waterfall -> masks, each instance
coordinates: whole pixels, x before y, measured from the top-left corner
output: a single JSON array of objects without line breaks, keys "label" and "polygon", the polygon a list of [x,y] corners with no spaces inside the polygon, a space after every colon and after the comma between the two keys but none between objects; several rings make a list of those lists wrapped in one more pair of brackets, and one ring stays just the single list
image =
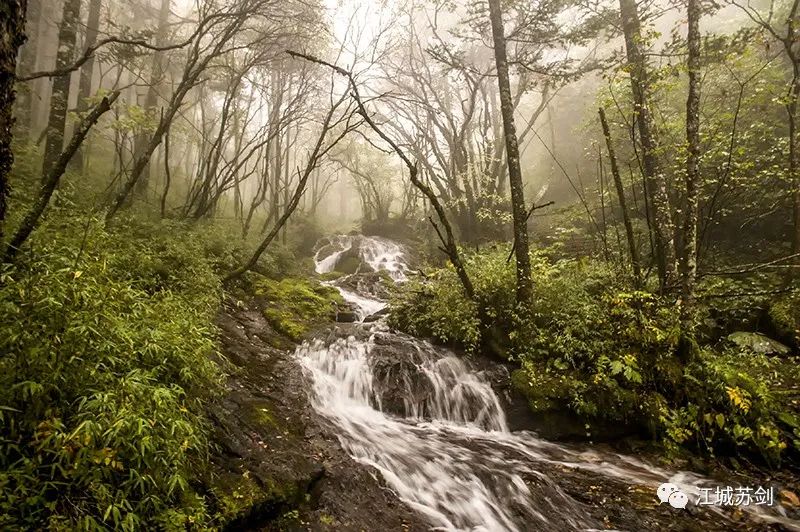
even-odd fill
[{"label": "waterfall", "polygon": [[338,235],[328,238],[317,250],[314,259],[317,273],[327,273],[333,271],[342,256],[355,247],[359,257],[364,263],[368,264],[373,271],[386,271],[393,280],[397,282],[405,281],[408,267],[405,261],[405,251],[401,245],[390,240],[374,236],[350,235]]},{"label": "waterfall", "polygon": [[[510,432],[499,397],[488,382],[462,358],[422,340],[389,330],[383,322],[361,325],[353,335],[330,340],[307,342],[297,348],[296,357],[312,381],[310,396],[314,409],[335,425],[341,445],[355,461],[376,469],[399,498],[426,518],[436,530],[520,531],[525,530],[598,530],[608,528],[595,509],[586,503],[582,489],[600,488],[609,501],[638,485],[652,490],[655,505],[655,489],[666,481],[676,485],[695,502],[702,487],[720,486],[710,480],[691,473],[664,470],[629,456],[594,449],[549,442],[528,431]],[[378,268],[404,274],[406,270],[401,247],[365,237],[359,242],[361,257]],[[800,530],[798,522],[787,518],[784,509],[753,506],[740,508],[768,522],[777,522],[791,530]],[[365,314],[386,303],[366,293],[341,292]],[[318,253],[317,266],[335,264],[337,250],[356,244],[355,237],[342,238],[322,256]],[[703,507],[707,522],[725,529],[731,516],[718,507]],[[623,509],[637,515],[636,506]]]}]

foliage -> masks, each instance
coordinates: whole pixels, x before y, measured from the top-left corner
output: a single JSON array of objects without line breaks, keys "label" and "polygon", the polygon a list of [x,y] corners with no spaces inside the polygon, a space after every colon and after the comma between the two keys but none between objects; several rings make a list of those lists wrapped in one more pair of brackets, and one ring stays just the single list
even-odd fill
[{"label": "foliage", "polygon": [[224,258],[210,254],[214,239],[198,233],[187,239],[161,225],[128,223],[109,233],[94,219],[64,222],[61,217],[40,230],[34,241],[35,256],[24,255],[15,267],[4,266],[0,283],[0,509],[0,526],[5,529],[183,529],[201,526],[209,517],[202,497],[191,486],[208,452],[208,429],[202,406],[216,393],[221,382],[220,368],[209,358],[214,351],[214,328],[210,324],[222,294],[211,265]]},{"label": "foliage", "polygon": [[[799,447],[790,395],[780,396],[797,371],[789,371],[790,363],[751,353],[717,352],[708,347],[686,365],[687,353],[697,349],[681,335],[680,315],[674,303],[646,291],[632,290],[606,265],[589,259],[552,259],[544,250],[531,253],[535,293],[530,304],[517,308],[514,296],[515,277],[513,264],[507,264],[508,247],[472,255],[468,267],[476,289],[477,306],[466,299],[451,268],[430,273],[425,281],[410,282],[393,302],[392,325],[407,331],[464,347],[469,352],[501,346],[505,352],[501,354],[518,362],[520,369],[513,374],[512,385],[526,397],[533,411],[543,412],[566,407],[580,416],[638,427],[663,440],[671,451],[686,447],[703,452],[755,451],[774,464],[788,446]],[[707,312],[697,312],[698,323],[707,320]]]},{"label": "foliage", "polygon": [[779,338],[784,341],[795,346],[796,348],[800,347],[800,295],[795,293],[784,297],[773,300],[768,309],[768,313],[772,327]]}]

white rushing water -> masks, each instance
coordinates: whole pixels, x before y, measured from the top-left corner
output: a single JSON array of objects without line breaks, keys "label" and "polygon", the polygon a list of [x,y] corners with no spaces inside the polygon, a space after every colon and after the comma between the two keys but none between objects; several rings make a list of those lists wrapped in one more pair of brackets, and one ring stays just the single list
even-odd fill
[{"label": "white rushing water", "polygon": [[318,249],[315,255],[316,273],[327,273],[333,271],[340,258],[355,247],[359,257],[362,261],[370,266],[373,271],[385,270],[395,282],[401,282],[406,280],[406,272],[408,268],[405,259],[405,252],[402,246],[390,240],[373,236],[351,235],[339,235],[328,238],[326,243]]},{"label": "white rushing water", "polygon": [[[692,473],[665,471],[629,456],[551,443],[536,436],[533,432],[509,432],[501,402],[488,382],[453,353],[417,339],[389,331],[381,321],[370,325],[360,340],[352,336],[326,343],[319,340],[301,345],[295,353],[312,380],[312,405],[336,426],[342,446],[357,461],[375,468],[402,500],[422,515],[438,530],[514,531],[519,530],[585,530],[606,529],[605,523],[592,518],[585,505],[561,487],[569,477],[578,485],[594,484],[605,485],[604,479],[613,480],[619,490],[631,485],[652,486],[654,498],[656,487],[665,481],[677,484],[693,503],[700,497],[700,488],[716,484]],[[784,517],[782,508],[765,509],[753,506],[744,509],[798,531],[798,523]],[[375,298],[350,292],[348,300],[359,306],[365,316],[384,303]],[[376,252],[372,260],[379,264],[391,264]],[[725,515],[717,508],[705,507],[723,519]],[[329,256],[318,258],[318,267]]]}]

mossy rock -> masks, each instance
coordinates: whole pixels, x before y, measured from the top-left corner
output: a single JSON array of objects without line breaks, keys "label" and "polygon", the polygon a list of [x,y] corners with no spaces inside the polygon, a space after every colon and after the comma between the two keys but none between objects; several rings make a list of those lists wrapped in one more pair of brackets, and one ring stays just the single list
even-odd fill
[{"label": "mossy rock", "polygon": [[775,334],[777,339],[790,345],[796,349],[800,349],[800,297],[795,296],[782,298],[772,303],[768,309],[769,329]]},{"label": "mossy rock", "polygon": [[773,355],[786,355],[789,351],[788,347],[779,342],[759,333],[738,331],[728,335],[727,340],[743,351],[758,354]]},{"label": "mossy rock", "polygon": [[542,373],[535,375],[530,375],[525,369],[519,369],[512,372],[511,377],[511,384],[513,389],[525,397],[531,410],[535,412],[542,412],[561,407],[565,407],[569,397],[568,382],[563,378],[552,376]]},{"label": "mossy rock", "polygon": [[312,326],[334,320],[337,306],[345,303],[338,291],[334,288],[323,285],[314,280],[295,278],[286,278],[280,281],[261,278],[255,284],[255,293],[261,300],[264,308],[263,313],[269,323],[275,330],[293,340],[298,341]]},{"label": "mossy rock", "polygon": [[362,261],[357,257],[351,256],[341,257],[337,263],[335,269],[342,274],[353,274],[359,272],[362,266]]},{"label": "mossy rock", "polygon": [[320,275],[320,279],[324,281],[331,281],[336,280],[344,276],[345,273],[338,271],[333,271],[324,273]]}]

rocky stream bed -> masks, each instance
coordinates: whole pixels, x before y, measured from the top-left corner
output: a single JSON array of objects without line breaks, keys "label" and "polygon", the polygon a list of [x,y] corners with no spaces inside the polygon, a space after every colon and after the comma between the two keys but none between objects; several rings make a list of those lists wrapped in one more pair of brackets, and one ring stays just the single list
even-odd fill
[{"label": "rocky stream bed", "polygon": [[[319,274],[330,270],[359,243],[364,269],[332,282],[351,306],[345,323],[331,323],[312,333],[302,345],[280,344],[260,309],[230,302],[219,316],[222,352],[233,368],[226,395],[213,410],[219,448],[214,458],[217,497],[238,518],[227,526],[231,530],[343,530],[366,531],[411,530],[800,530],[797,508],[751,506],[730,510],[694,504],[702,487],[752,484],[753,479],[709,479],[694,473],[658,468],[646,459],[621,453],[607,445],[550,441],[526,429],[537,427],[516,404],[505,367],[490,361],[468,361],[430,343],[390,330],[378,316],[384,307],[374,270],[384,270],[401,283],[407,270],[401,247],[385,240],[340,237],[327,243],[327,251],[316,255]],[[656,487],[669,480],[689,495],[690,504],[683,510],[658,502]]]}]

